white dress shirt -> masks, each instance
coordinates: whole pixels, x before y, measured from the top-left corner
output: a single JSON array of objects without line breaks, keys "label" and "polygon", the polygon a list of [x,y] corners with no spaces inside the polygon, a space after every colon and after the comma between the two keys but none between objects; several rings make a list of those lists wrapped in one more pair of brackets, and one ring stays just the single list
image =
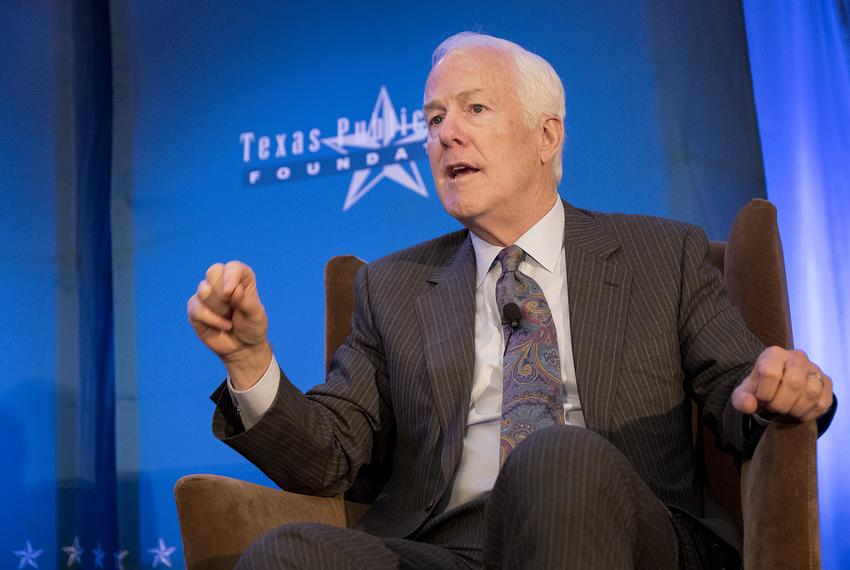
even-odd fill
[{"label": "white dress shirt", "polygon": [[[502,407],[503,361],[505,345],[495,291],[501,268],[494,260],[503,247],[488,243],[473,233],[471,236],[476,258],[477,279],[476,284],[475,354],[473,382],[463,453],[447,508],[456,507],[492,489],[499,471],[500,424]],[[568,424],[585,427],[577,390],[569,323],[569,307],[563,241],[565,217],[561,201],[557,199],[555,204],[545,216],[517,240],[516,244],[528,254],[519,267],[519,271],[531,277],[541,288],[552,313],[558,341],[565,416]]]},{"label": "white dress shirt", "polygon": [[[477,268],[474,361],[473,380],[463,452],[448,507],[453,508],[469,501],[492,489],[499,471],[499,453],[502,394],[502,360],[505,348],[500,315],[494,290],[502,269],[494,260],[503,247],[490,244],[471,232]],[[577,388],[570,332],[568,295],[563,241],[565,217],[562,202],[558,199],[548,213],[515,242],[528,254],[518,269],[536,281],[541,288],[552,312],[558,341],[565,415],[568,424],[585,427]],[[280,368],[274,357],[268,369],[255,386],[243,391],[236,390],[228,379],[228,386],[245,428],[250,429],[270,407],[277,392],[280,379]]]}]

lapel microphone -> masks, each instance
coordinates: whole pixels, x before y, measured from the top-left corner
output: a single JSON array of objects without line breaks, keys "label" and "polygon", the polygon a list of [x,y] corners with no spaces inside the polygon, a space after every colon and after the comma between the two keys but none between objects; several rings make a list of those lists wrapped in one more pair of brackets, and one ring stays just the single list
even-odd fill
[{"label": "lapel microphone", "polygon": [[518,328],[522,319],[521,311],[519,307],[516,303],[511,302],[505,304],[502,308],[502,324],[509,324],[514,329]]}]

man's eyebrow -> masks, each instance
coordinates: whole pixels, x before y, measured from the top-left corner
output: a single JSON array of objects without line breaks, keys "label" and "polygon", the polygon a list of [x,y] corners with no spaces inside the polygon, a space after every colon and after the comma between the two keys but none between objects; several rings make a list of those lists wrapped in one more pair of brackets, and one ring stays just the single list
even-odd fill
[{"label": "man's eyebrow", "polygon": [[438,100],[431,100],[423,105],[423,110],[426,112],[434,110],[444,109],[444,105]]},{"label": "man's eyebrow", "polygon": [[[446,108],[440,99],[439,99],[429,101],[423,105],[423,110],[426,112],[432,110],[438,110]],[[472,88],[474,89],[469,89],[459,92],[456,96],[457,99],[463,100],[486,90],[480,88]]]}]

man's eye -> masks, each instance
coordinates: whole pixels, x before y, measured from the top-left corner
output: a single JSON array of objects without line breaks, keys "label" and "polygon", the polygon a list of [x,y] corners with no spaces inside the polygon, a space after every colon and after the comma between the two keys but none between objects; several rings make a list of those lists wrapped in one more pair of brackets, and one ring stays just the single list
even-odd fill
[{"label": "man's eye", "polygon": [[474,113],[479,114],[477,113],[482,113],[485,109],[484,105],[478,104],[473,104],[471,108],[473,112]]},{"label": "man's eye", "polygon": [[443,119],[442,116],[435,116],[433,117],[432,117],[429,123],[433,126],[441,123]]}]

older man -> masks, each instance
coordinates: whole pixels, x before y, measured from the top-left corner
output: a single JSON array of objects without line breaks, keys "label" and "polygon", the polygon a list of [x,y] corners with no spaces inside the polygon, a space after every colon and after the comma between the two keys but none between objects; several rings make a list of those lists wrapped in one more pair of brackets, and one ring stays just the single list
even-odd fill
[{"label": "older man", "polygon": [[239,262],[212,265],[188,305],[189,318],[201,339],[224,361],[229,380],[216,391],[215,433],[289,491],[325,495],[344,493],[367,463],[386,465],[386,483],[355,530],[311,524],[284,525],[258,540],[239,562],[243,568],[628,568],[725,567],[737,564],[739,539],[728,517],[698,483],[690,436],[689,397],[700,401],[716,426],[720,442],[733,453],[750,454],[764,422],[749,419],[757,410],[802,421],[823,417],[833,404],[831,381],[801,352],[761,347],[728,302],[718,273],[706,263],[707,239],[698,228],[666,220],[580,211],[559,199],[565,93],[550,64],[511,42],[468,32],[448,39],[436,49],[425,92],[429,160],[443,207],[467,228],[366,265],[357,276],[353,332],[336,356],[325,382],[303,395],[282,373],[266,337],[267,320],[251,269]]}]

